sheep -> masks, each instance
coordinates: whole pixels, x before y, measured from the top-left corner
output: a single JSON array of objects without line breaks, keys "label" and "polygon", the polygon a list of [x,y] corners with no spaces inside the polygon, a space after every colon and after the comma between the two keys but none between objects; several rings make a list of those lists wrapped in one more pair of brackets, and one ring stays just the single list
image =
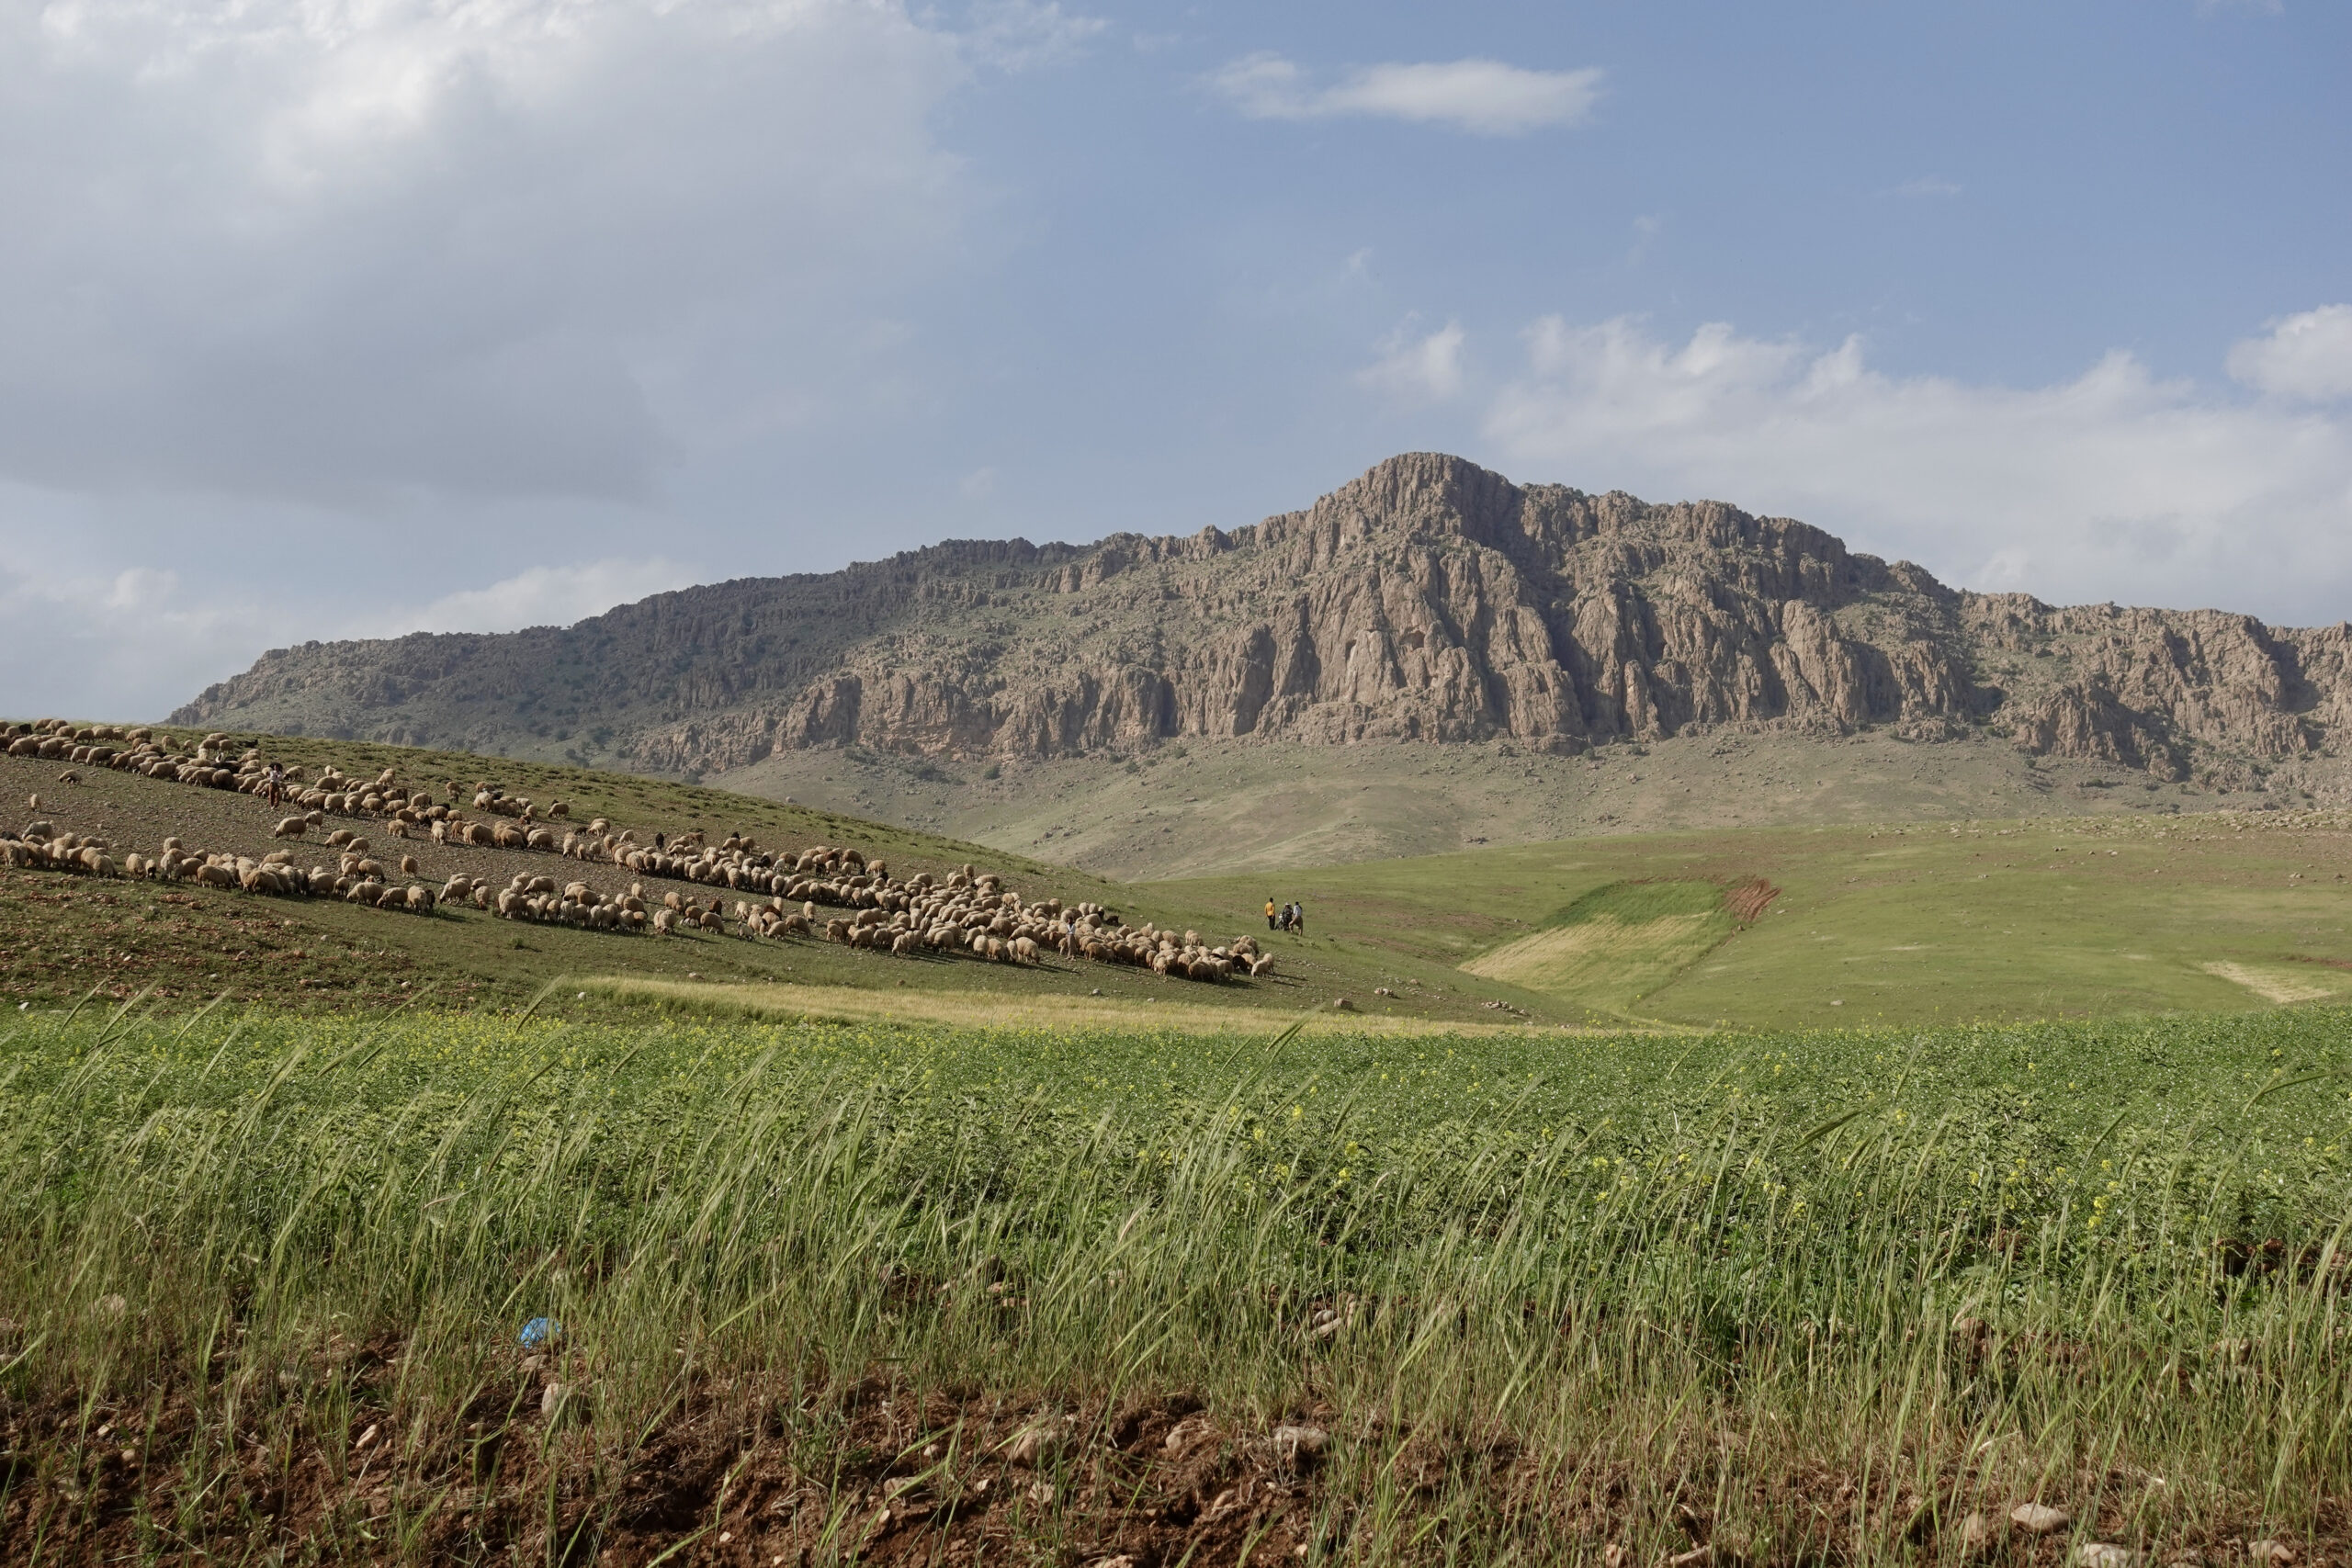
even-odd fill
[{"label": "sheep", "polygon": [[407,855],[401,858],[400,868],[401,874],[411,876],[421,874],[420,863],[414,856]]},{"label": "sheep", "polygon": [[298,816],[282,818],[272,829],[272,837],[300,839],[305,836],[311,825],[306,818]]}]

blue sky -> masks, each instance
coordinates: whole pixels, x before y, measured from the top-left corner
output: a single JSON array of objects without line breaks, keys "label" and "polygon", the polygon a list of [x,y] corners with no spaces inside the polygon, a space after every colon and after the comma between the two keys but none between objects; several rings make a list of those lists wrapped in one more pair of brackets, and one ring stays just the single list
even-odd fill
[{"label": "blue sky", "polygon": [[2220,604],[2301,624],[2352,612],[2352,11],[2306,1],[2033,5],[1100,6],[1014,0],[915,10],[876,0],[270,0],[159,9],[131,0],[0,6],[0,709],[152,716],[271,647],[305,638],[561,622],[681,582],[831,567],[950,536],[1067,538],[1237,525],[1297,506],[1398,449],[1457,450],[1519,478],[1796,514],[1963,584],[2074,600]]}]

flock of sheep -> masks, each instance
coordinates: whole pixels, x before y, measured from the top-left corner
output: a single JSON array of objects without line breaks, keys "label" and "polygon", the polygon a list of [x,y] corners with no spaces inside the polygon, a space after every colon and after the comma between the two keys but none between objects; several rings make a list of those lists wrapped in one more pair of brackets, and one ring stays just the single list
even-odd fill
[{"label": "flock of sheep", "polygon": [[[967,863],[942,878],[924,872],[900,880],[854,849],[819,845],[794,852],[768,852],[741,834],[712,844],[698,831],[646,843],[601,818],[576,830],[563,800],[540,807],[486,784],[475,786],[469,804],[494,821],[463,816],[455,782],[446,784],[447,801],[397,781],[392,768],[364,780],[326,766],[311,780],[299,768],[282,770],[283,800],[300,810],[276,822],[272,837],[300,841],[318,831],[337,863],[300,867],[288,849],[259,856],[192,853],[175,837],[153,857],[130,852],[116,862],[108,843],[35,821],[16,836],[0,835],[0,864],[172,881],[277,896],[337,897],[366,907],[425,914],[444,904],[467,905],[507,919],[616,931],[725,931],[725,897],[648,893],[638,880],[624,896],[522,871],[503,890],[459,873],[436,890],[420,881],[415,857],[403,855],[389,867],[364,836],[325,824],[329,816],[379,818],[392,839],[424,833],[439,843],[548,852],[740,894],[730,916],[745,938],[815,938],[904,956],[964,953],[996,963],[1037,964],[1046,952],[1146,967],[1169,977],[1211,982],[1267,972],[1273,961],[1247,935],[1226,946],[1209,946],[1196,931],[1125,927],[1115,912],[1093,903],[1029,902]],[[185,748],[153,729],[74,726],[54,719],[0,728],[5,752],[266,796],[271,768],[253,749],[231,756],[230,738],[216,733]],[[852,911],[820,922],[820,905]]]}]

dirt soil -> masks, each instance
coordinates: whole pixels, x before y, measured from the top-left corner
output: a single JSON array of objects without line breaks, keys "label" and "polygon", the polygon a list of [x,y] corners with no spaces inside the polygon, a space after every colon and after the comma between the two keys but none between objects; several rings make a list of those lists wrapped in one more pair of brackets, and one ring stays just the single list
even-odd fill
[{"label": "dirt soil", "polygon": [[[32,1408],[0,1401],[7,1450],[0,1455],[0,1560],[75,1562],[136,1560],[180,1551],[244,1562],[284,1551],[330,1561],[384,1552],[435,1563],[521,1557],[533,1562],[634,1565],[660,1562],[769,1568],[844,1556],[876,1564],[1004,1562],[1160,1564],[1297,1561],[1306,1555],[1322,1511],[1317,1456],[1204,1416],[1182,1397],[1092,1410],[1009,1405],[971,1393],[919,1395],[871,1375],[808,1401],[783,1388],[748,1398],[741,1388],[687,1404],[616,1467],[612,1450],[626,1435],[600,1433],[582,1401],[548,1398],[553,1377],[534,1359],[475,1395],[457,1432],[401,1434],[368,1396],[387,1355],[360,1370],[348,1431],[243,1444],[224,1459],[184,1395],[113,1410],[61,1400]],[[804,1434],[812,1421],[829,1434],[820,1448]]]},{"label": "dirt soil", "polygon": [[[183,1391],[104,1404],[59,1396],[34,1405],[0,1395],[0,1561],[83,1563],[161,1560],[585,1564],[797,1568],[846,1560],[886,1566],[1038,1562],[1063,1568],[1148,1568],[1365,1561],[1476,1562],[1487,1553],[1626,1567],[1669,1558],[1686,1568],[1789,1568],[1879,1560],[1862,1542],[1915,1561],[2056,1568],[2071,1561],[2075,1531],[2037,1536],[2008,1526],[2007,1493],[1979,1504],[1965,1464],[1947,1462],[1934,1500],[1874,1476],[1798,1463],[1770,1476],[1686,1470],[1647,1480],[1616,1464],[1525,1452],[1504,1433],[1387,1433],[1310,1405],[1272,1420],[1235,1421],[1182,1394],[1075,1405],[999,1399],[974,1388],[916,1391],[877,1371],[832,1385],[712,1386],[685,1398],[640,1438],[600,1427],[593,1401],[566,1391],[559,1360],[532,1357],[481,1385],[443,1430],[396,1422],[385,1402],[401,1347],[386,1342],[351,1359],[347,1423],[331,1431],[257,1427],[227,1445]],[[2218,1520],[2167,1541],[2153,1560],[2183,1568],[2248,1559],[2249,1528]],[[2079,1528],[2110,1542],[2136,1539],[2129,1471],[2070,1478],[2104,1503]],[[2315,1538],[2286,1541],[2299,1568],[2346,1562],[2347,1520],[2329,1508]],[[1777,1540],[1738,1522],[1767,1515],[1786,1521]],[[1374,1520],[1360,1502],[1371,1490],[1388,1494]],[[1969,1544],[1972,1514],[1988,1535]]]}]

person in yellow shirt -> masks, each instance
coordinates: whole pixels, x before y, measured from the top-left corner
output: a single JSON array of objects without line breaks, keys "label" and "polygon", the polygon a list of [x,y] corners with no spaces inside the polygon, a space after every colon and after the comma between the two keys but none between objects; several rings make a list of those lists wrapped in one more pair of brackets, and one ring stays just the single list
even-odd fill
[{"label": "person in yellow shirt", "polygon": [[1277,910],[1275,903],[1270,895],[1265,903],[1265,914],[1270,932],[1277,929]]}]

